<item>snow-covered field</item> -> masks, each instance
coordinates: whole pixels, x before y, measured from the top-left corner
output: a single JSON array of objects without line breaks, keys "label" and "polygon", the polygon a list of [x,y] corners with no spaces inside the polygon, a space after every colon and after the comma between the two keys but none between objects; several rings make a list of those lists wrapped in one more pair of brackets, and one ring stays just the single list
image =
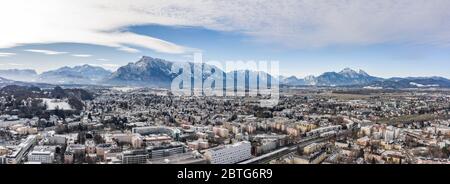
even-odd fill
[{"label": "snow-covered field", "polygon": [[55,99],[43,98],[42,97],[43,103],[47,105],[47,110],[54,110],[58,107],[59,109],[66,110],[73,110],[70,105],[66,101],[62,100]]},{"label": "snow-covered field", "polygon": [[139,89],[140,88],[132,87],[113,87],[112,90],[114,90],[122,92],[129,92],[133,90]]}]

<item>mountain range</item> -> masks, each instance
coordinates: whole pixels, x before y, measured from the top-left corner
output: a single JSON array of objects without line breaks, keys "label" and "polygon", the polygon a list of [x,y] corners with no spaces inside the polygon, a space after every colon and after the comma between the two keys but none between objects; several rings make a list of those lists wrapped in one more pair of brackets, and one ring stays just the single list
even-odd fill
[{"label": "mountain range", "polygon": [[0,77],[8,79],[13,79],[19,81],[33,81],[37,79],[38,77],[38,75],[36,71],[35,70],[27,69],[23,70],[17,69],[9,69],[7,70],[0,70]]},{"label": "mountain range", "polygon": [[92,66],[86,64],[86,65],[71,67],[64,67],[54,70],[45,72],[39,75],[38,81],[47,83],[58,84],[95,84],[100,83],[113,73],[101,67]]},{"label": "mountain range", "polygon": [[79,66],[71,67],[65,67],[59,68],[55,70],[51,70],[38,75],[35,70],[27,69],[22,70],[20,69],[16,69],[0,70],[0,76],[3,80],[1,81],[7,81],[34,82],[54,84],[95,84],[100,83],[106,79],[113,73],[101,67],[92,66],[87,64]]},{"label": "mountain range", "polygon": [[450,80],[442,77],[409,77],[403,78],[397,77],[385,79],[383,78],[372,76],[361,70],[357,72],[349,68],[346,68],[339,72],[326,72],[321,75],[317,76],[308,76],[302,79],[294,76],[285,78],[284,77],[280,83],[285,85],[292,86],[345,86],[356,87],[385,89],[388,88],[394,89],[399,88],[450,88]]},{"label": "mountain range", "polygon": [[[175,62],[167,61],[162,59],[143,56],[139,61],[133,62],[119,68],[114,72],[109,71],[99,67],[89,65],[85,65],[72,67],[63,67],[58,69],[45,72],[39,75],[33,70],[0,70],[0,84],[10,84],[19,81],[35,83],[37,82],[60,85],[61,84],[78,84],[122,86],[135,86],[158,87],[168,88],[173,80],[178,74],[171,72],[172,67]],[[345,68],[339,72],[326,72],[318,76],[308,76],[304,78],[277,76],[271,76],[267,74],[267,78],[258,77],[258,82],[268,82],[272,80],[279,80],[280,84],[287,86],[344,86],[368,88],[450,88],[450,80],[442,77],[413,77],[401,78],[397,77],[388,79],[372,76],[362,70],[356,71],[349,68]],[[215,73],[221,74],[230,80],[234,75],[243,77],[247,80],[251,76],[257,76],[258,71],[239,71],[225,72],[213,65],[192,63],[188,62],[183,64],[187,64],[195,71],[194,73],[201,76],[194,76],[205,79]],[[204,72],[201,72],[202,68]]]},{"label": "mountain range", "polygon": [[360,70],[357,72],[349,68],[346,68],[339,72],[326,72],[321,75],[316,77],[314,76],[308,76],[302,79],[296,78],[298,77],[293,76],[283,79],[281,83],[283,84],[296,86],[300,85],[321,86],[342,86],[359,85],[363,85],[372,83],[378,81],[383,81],[384,79],[372,76],[371,76],[362,70]]},{"label": "mountain range", "polygon": [[[139,61],[134,63],[130,63],[120,68],[109,77],[104,83],[115,85],[127,85],[140,86],[163,87],[170,87],[172,80],[180,74],[172,73],[172,67],[175,62],[172,62],[156,58],[154,58],[143,56]],[[200,79],[200,78],[204,80],[209,77],[214,78],[210,76],[218,72],[218,74],[227,77],[221,79],[225,80],[233,80],[233,76],[236,74],[238,76],[244,76],[247,80],[249,77],[249,75],[257,76],[255,71],[243,71],[225,72],[217,67],[213,65],[194,63],[188,62],[182,64],[187,64],[192,70],[194,75],[193,78]],[[248,85],[248,81],[246,84],[241,84],[246,81],[240,80],[237,81],[238,85]],[[261,78],[259,82],[267,81]]]},{"label": "mountain range", "polygon": [[124,85],[141,86],[139,85],[148,86],[158,86],[167,87],[176,76],[175,74],[171,73],[171,70],[173,63],[162,59],[152,58],[144,56],[138,61],[134,63],[130,63],[117,69],[118,70],[106,79],[106,83],[116,85]]}]

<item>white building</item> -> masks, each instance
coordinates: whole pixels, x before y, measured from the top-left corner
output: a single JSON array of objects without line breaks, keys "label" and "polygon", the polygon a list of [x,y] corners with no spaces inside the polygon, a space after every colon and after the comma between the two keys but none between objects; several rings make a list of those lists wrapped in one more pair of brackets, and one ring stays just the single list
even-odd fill
[{"label": "white building", "polygon": [[390,142],[394,140],[395,138],[395,132],[391,130],[386,130],[384,136],[384,141],[386,142]]},{"label": "white building", "polygon": [[36,142],[36,136],[34,135],[29,135],[23,142],[18,145],[12,153],[6,156],[6,163],[9,164],[19,164],[24,156],[25,152],[29,150]]},{"label": "white building", "polygon": [[332,126],[322,127],[315,129],[314,129],[306,133],[306,136],[317,136],[321,134],[321,133],[333,131],[338,131],[342,129],[342,126],[340,125],[336,125]]},{"label": "white building", "polygon": [[401,132],[402,131],[398,128],[396,128],[392,126],[388,126],[385,131],[384,134],[384,141],[387,142],[391,142],[398,138],[400,136]]},{"label": "white building", "polygon": [[57,144],[61,145],[66,144],[67,138],[63,135],[55,135],[47,137],[49,145],[50,144]]},{"label": "white building", "polygon": [[227,145],[219,147],[217,147],[207,150],[205,154],[205,158],[212,164],[233,164],[252,158],[251,151],[251,146],[250,142],[246,141],[242,141],[231,145]]},{"label": "white building", "polygon": [[33,151],[28,154],[28,162],[36,162],[45,164],[49,164],[53,163],[54,157],[54,153],[50,151]]},{"label": "white building", "polygon": [[261,141],[261,145],[259,147],[258,153],[267,153],[271,151],[276,149],[277,147],[277,141],[279,140],[275,139],[264,139]]}]

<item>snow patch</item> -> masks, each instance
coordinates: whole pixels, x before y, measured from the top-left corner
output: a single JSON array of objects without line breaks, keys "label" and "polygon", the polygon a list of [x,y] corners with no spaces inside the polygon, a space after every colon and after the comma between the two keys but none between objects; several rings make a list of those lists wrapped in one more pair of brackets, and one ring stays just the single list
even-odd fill
[{"label": "snow patch", "polygon": [[438,86],[440,85],[436,84],[425,85],[413,82],[411,82],[408,84],[418,87],[440,87]]}]

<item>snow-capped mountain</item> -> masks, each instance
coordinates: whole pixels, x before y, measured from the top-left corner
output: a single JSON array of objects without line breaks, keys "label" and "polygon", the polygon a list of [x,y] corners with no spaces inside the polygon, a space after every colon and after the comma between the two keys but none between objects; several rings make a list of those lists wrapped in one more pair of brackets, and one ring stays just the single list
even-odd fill
[{"label": "snow-capped mountain", "polygon": [[281,80],[283,84],[297,86],[302,85],[306,85],[306,81],[305,79],[301,79],[294,76],[292,76],[290,77],[284,78]]},{"label": "snow-capped mountain", "polygon": [[5,70],[0,70],[0,77],[12,80],[21,81],[31,82],[36,80],[38,77],[38,75],[36,71],[35,70],[27,69],[9,69]]},{"label": "snow-capped mountain", "polygon": [[[138,62],[134,63],[130,63],[125,66],[121,67],[115,72],[111,76],[106,82],[106,83],[114,85],[128,85],[137,86],[135,85],[158,87],[170,87],[172,80],[180,74],[172,72],[172,67],[175,62],[168,61],[156,58],[144,56]],[[209,77],[213,74],[217,74],[222,77],[225,76],[224,80],[232,78],[235,74],[239,76],[245,76],[245,79],[248,79],[249,75],[256,76],[258,73],[255,71],[243,71],[225,72],[219,68],[213,65],[204,64],[188,62],[178,64],[185,64],[191,68],[194,73],[194,79],[202,78],[203,80]],[[259,78],[258,80],[261,82],[267,82],[268,78]]]},{"label": "snow-capped mountain", "polygon": [[19,85],[21,86],[30,85],[30,83],[17,81],[7,79],[0,77],[0,88],[2,88],[6,86],[13,85]]},{"label": "snow-capped mountain", "polygon": [[377,81],[382,80],[381,78],[375,77],[369,75],[365,72],[361,70],[357,72],[349,68],[344,69],[338,73],[334,72],[327,72],[315,78],[315,83],[316,85],[329,86],[343,86],[358,85],[371,83]]},{"label": "snow-capped mountain", "polygon": [[81,65],[83,66],[68,67],[64,67],[54,70],[45,72],[40,75],[38,81],[43,82],[54,84],[96,84],[101,81],[102,81],[111,75],[111,72],[103,68],[89,65]]},{"label": "snow-capped mountain", "polygon": [[[169,88],[173,79],[180,74],[172,71],[172,66],[176,63],[187,66],[194,72],[194,79],[202,78],[204,80],[214,74],[218,75],[229,82],[231,80],[238,83],[238,86],[242,86],[244,81],[251,79],[256,79],[260,84],[265,83],[269,83],[274,80],[278,80],[280,84],[290,86],[342,86],[363,87],[380,89],[391,88],[450,88],[450,80],[442,77],[412,77],[402,78],[398,77],[386,79],[372,76],[362,70],[355,71],[349,68],[345,68],[338,72],[326,72],[318,76],[308,76],[304,78],[298,78],[294,76],[288,77],[279,76],[275,77],[263,72],[243,70],[226,72],[213,65],[193,63],[191,62],[173,62],[161,59],[144,56],[139,60],[121,67],[113,73],[100,67],[86,65],[71,67],[63,67],[56,70],[45,72],[38,76],[34,70],[0,70],[0,83],[7,84],[17,84],[22,85],[18,81],[25,81],[40,85],[49,84],[77,84],[106,85],[137,86],[158,87]],[[245,82],[245,86],[253,87],[255,86],[249,86],[248,82]],[[25,80],[24,77],[29,77],[30,81]],[[234,79],[235,75],[239,80]]]},{"label": "snow-capped mountain", "polygon": [[411,77],[403,78],[395,77],[397,78],[392,78],[386,79],[382,81],[377,81],[373,83],[371,83],[371,86],[375,87],[388,88],[450,88],[450,80],[442,77]]},{"label": "snow-capped mountain", "polygon": [[284,79],[282,83],[288,85],[300,85],[321,86],[348,86],[355,85],[368,84],[372,82],[382,80],[381,78],[371,76],[362,70],[360,70],[357,72],[349,68],[346,68],[339,72],[326,72],[321,75],[316,77],[314,76],[308,76],[303,79],[299,79],[294,76]]},{"label": "snow-capped mountain", "polygon": [[171,82],[176,75],[171,73],[172,64],[174,63],[165,60],[143,56],[139,61],[134,63],[130,63],[126,65],[121,67],[115,72],[107,79],[107,83],[114,85],[128,85],[135,86],[139,85],[150,86],[162,86],[167,87]]},{"label": "snow-capped mountain", "polygon": [[[448,79],[442,78],[401,78],[385,79],[372,76],[362,70],[355,71],[349,68],[345,68],[339,72],[326,72],[318,76],[308,76],[302,79],[294,76],[290,77],[285,77],[279,76],[280,84],[292,86],[359,86],[363,87],[370,86],[384,88],[411,87],[441,87],[450,86]],[[109,77],[106,83],[113,85],[120,85],[166,87],[170,87],[171,81],[179,74],[172,73],[171,69],[174,62],[167,61],[162,59],[148,57],[144,56],[138,62],[129,64],[120,68]],[[234,76],[242,77],[246,80],[235,80],[241,87],[244,81],[248,80],[250,76],[257,76],[258,71],[248,71],[242,70],[238,71],[226,72],[212,65],[204,64],[198,64],[186,62],[194,71],[195,78],[201,78],[205,79],[211,75],[213,71],[225,75],[225,80],[234,80]],[[262,74],[268,77],[264,78],[258,77],[259,84],[276,79],[266,73]],[[248,81],[244,84],[248,87]],[[203,74],[201,71],[203,67]]]}]

